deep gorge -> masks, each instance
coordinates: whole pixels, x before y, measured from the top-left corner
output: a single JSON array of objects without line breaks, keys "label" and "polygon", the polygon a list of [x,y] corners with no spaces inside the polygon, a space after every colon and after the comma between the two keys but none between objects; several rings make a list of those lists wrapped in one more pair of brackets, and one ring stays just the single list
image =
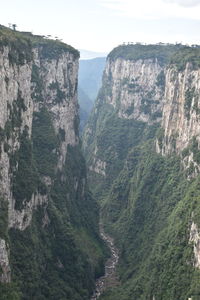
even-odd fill
[{"label": "deep gorge", "polygon": [[[200,300],[200,187],[199,183],[200,153],[200,47],[168,44],[146,45],[139,44],[118,46],[108,55],[102,82],[94,107],[86,124],[81,139],[79,133],[79,111],[77,97],[79,51],[57,40],[52,40],[26,32],[18,32],[0,25],[0,215],[0,299],[5,300],[86,300],[91,299],[98,282],[104,280],[104,264],[107,272],[114,262],[114,272],[107,289],[100,290],[100,300],[185,300]],[[100,235],[110,244],[112,255],[109,262],[109,251]],[[99,221],[102,227],[99,231]]]}]

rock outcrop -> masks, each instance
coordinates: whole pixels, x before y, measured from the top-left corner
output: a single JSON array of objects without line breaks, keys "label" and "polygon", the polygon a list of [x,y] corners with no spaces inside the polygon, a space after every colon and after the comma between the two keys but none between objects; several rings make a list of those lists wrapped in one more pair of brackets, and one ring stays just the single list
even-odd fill
[{"label": "rock outcrop", "polygon": [[[102,87],[99,93],[93,113],[98,120],[99,108],[103,105],[108,105],[111,111],[115,111],[119,118],[130,120],[140,121],[150,125],[158,123],[162,128],[155,143],[157,152],[163,155],[168,155],[173,153],[182,154],[182,161],[185,169],[190,169],[188,177],[194,177],[200,170],[199,166],[200,161],[196,154],[200,148],[199,144],[200,138],[199,134],[200,130],[200,70],[199,65],[194,65],[190,60],[190,56],[196,55],[196,48],[171,45],[169,53],[166,46],[151,45],[145,46],[140,45],[138,55],[134,54],[138,46],[122,46],[113,50],[109,55],[104,73]],[[185,51],[191,53],[183,66],[179,66],[174,57],[179,53],[184,62]],[[89,122],[85,130],[84,143],[87,144],[92,134],[92,127]],[[90,163],[90,170],[99,170],[96,164],[101,158],[97,156],[94,149],[94,161]],[[119,54],[121,47],[123,51],[130,51],[134,52],[127,57]],[[98,142],[94,148],[98,148]],[[162,61],[160,55],[163,54]],[[189,147],[193,143],[194,147]]]},{"label": "rock outcrop", "polygon": [[10,275],[11,272],[9,262],[9,255],[7,247],[5,240],[1,239],[0,240],[0,257],[2,273],[0,278],[1,280],[1,282],[6,283],[10,282],[11,278]]},{"label": "rock outcrop", "polygon": [[126,60],[119,58],[114,61],[112,59],[108,58],[103,80],[104,85],[106,85],[106,93],[105,102],[112,105],[113,107],[118,109],[118,115],[120,118],[133,119],[146,122],[151,123],[157,119],[157,117],[161,117],[162,106],[163,90],[157,83],[158,77],[163,75],[163,69],[159,64],[157,60],[149,59],[142,60],[138,59],[137,61],[131,60]]},{"label": "rock outcrop", "polygon": [[[15,211],[15,200],[12,193],[12,176],[9,156],[20,149],[20,136],[27,127],[29,139],[31,139],[34,113],[39,112],[43,104],[52,116],[52,123],[56,134],[62,133],[62,139],[59,148],[59,158],[57,164],[57,169],[62,169],[65,163],[65,159],[68,145],[76,146],[79,141],[77,128],[75,128],[78,116],[77,99],[77,86],[78,58],[74,59],[74,55],[67,51],[61,55],[50,60],[42,55],[42,49],[38,48],[33,49],[34,56],[32,61],[21,66],[9,64],[9,47],[3,47],[1,54],[1,62],[0,66],[1,70],[0,96],[2,100],[0,104],[1,116],[0,124],[2,132],[6,130],[10,122],[13,122],[13,118],[18,118],[14,114],[18,114],[20,126],[15,126],[10,129],[11,133],[5,139],[1,144],[1,154],[0,167],[3,172],[3,181],[0,182],[1,186],[1,195],[3,199],[8,199],[9,203],[9,227],[24,229],[30,224],[32,211],[38,205],[47,202],[46,196],[33,194],[31,200],[25,206],[22,211]],[[41,91],[38,93],[39,85],[41,86]],[[34,79],[37,78],[37,83]]]},{"label": "rock outcrop", "polygon": [[[65,159],[68,145],[74,146],[78,144],[79,140],[75,125],[78,116],[77,103],[77,88],[78,58],[68,51],[64,52],[57,57],[50,59],[42,54],[42,47],[33,47],[33,59],[29,62],[25,61],[21,66],[15,63],[11,64],[10,59],[11,48],[8,46],[3,46],[1,50],[0,61],[0,68],[1,72],[0,83],[0,95],[1,99],[0,108],[0,124],[2,136],[0,166],[2,177],[0,184],[0,188],[1,198],[8,202],[8,227],[23,230],[30,224],[32,217],[33,211],[38,205],[42,205],[48,202],[47,195],[42,195],[36,191],[31,195],[31,199],[25,203],[22,210],[15,210],[15,200],[12,187],[13,177],[13,172],[10,157],[19,151],[20,145],[20,137],[25,129],[27,128],[29,140],[31,139],[34,113],[39,111],[44,104],[51,116],[56,134],[62,133],[62,140],[59,147],[59,156],[57,168],[61,170],[65,163]],[[2,247],[2,251],[6,251],[6,247]],[[38,93],[39,85],[42,87]],[[8,268],[2,268],[5,272]],[[3,256],[8,257],[5,252]],[[5,273],[5,277],[10,278]],[[5,260],[2,260],[3,265]]]},{"label": "rock outcrop", "polygon": [[192,222],[190,232],[190,237],[189,241],[193,244],[194,258],[194,267],[199,268],[200,268],[200,236],[199,232],[198,227],[194,222]]},{"label": "rock outcrop", "polygon": [[[95,204],[88,192],[84,163],[80,150],[78,105],[77,98],[78,64],[79,54],[77,50],[59,41],[50,40],[27,33],[15,32],[4,27],[0,27],[0,171],[1,175],[0,184],[0,212],[3,224],[0,233],[0,276],[2,283],[11,282],[20,276],[24,282],[20,287],[25,297],[29,297],[29,293],[24,270],[29,263],[25,257],[19,268],[18,255],[19,250],[22,261],[30,244],[34,245],[29,251],[35,258],[40,255],[40,259],[30,262],[35,265],[30,271],[30,276],[35,276],[38,263],[48,267],[49,263],[57,269],[58,260],[62,270],[67,277],[70,262],[66,261],[65,255],[68,255],[68,259],[73,256],[76,261],[77,268],[80,263],[74,254],[81,244],[81,239],[78,234],[71,233],[75,223],[93,239],[92,234],[97,230],[97,225],[87,220],[98,217]],[[94,282],[94,270],[86,275],[87,271],[87,249],[81,253],[85,267],[81,268],[85,275],[83,286],[91,293]],[[43,231],[43,236],[48,237],[49,245],[49,262],[45,261],[45,248],[38,253],[34,247],[41,242],[39,236]],[[68,249],[64,255],[54,250],[60,242],[64,244],[59,247]],[[65,297],[74,286],[70,282],[64,293]],[[35,296],[38,298],[51,295],[51,290]],[[92,217],[87,216],[86,207],[91,204]],[[21,250],[18,249],[18,239],[24,240]],[[44,276],[48,282],[48,277],[38,270],[37,276]],[[60,267],[54,274],[61,272]],[[29,231],[29,240],[25,237]],[[70,234],[73,241],[69,243]],[[36,217],[40,211],[41,217]],[[34,233],[37,227],[38,235]],[[65,236],[59,240],[61,235]]]},{"label": "rock outcrop", "polygon": [[169,154],[174,151],[174,149],[170,142],[173,139],[172,136],[176,135],[176,145],[175,147],[176,151],[180,153],[183,149],[187,147],[192,137],[198,136],[199,132],[199,116],[200,74],[200,69],[194,70],[191,63],[187,63],[184,70],[178,72],[176,68],[172,66],[167,69],[166,75],[166,79],[164,99],[163,115],[162,122],[162,126],[165,131],[164,143],[162,151],[163,154]]}]

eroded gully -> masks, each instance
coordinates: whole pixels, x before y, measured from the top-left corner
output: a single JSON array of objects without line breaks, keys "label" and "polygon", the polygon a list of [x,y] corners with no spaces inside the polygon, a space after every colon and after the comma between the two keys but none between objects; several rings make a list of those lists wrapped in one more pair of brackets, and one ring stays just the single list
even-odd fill
[{"label": "eroded gully", "polygon": [[95,289],[95,290],[91,298],[91,300],[95,300],[99,298],[102,293],[109,287],[113,287],[119,284],[119,281],[116,272],[116,268],[119,258],[119,252],[117,248],[115,247],[113,238],[108,235],[108,234],[104,232],[103,226],[104,225],[100,224],[100,234],[102,238],[110,249],[111,254],[110,258],[106,261],[105,266],[105,275],[100,277],[96,280]]}]

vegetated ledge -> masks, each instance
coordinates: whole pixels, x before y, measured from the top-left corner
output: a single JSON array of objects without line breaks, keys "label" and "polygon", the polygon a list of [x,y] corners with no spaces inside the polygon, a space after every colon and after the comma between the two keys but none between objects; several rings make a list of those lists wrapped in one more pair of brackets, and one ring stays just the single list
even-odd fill
[{"label": "vegetated ledge", "polygon": [[151,44],[148,45],[144,44],[137,43],[135,44],[121,45],[115,48],[110,52],[108,56],[112,61],[118,59],[116,58],[121,58],[126,60],[153,59],[157,59],[160,64],[175,64],[178,69],[183,69],[187,62],[192,62],[196,66],[200,66],[200,46],[198,45],[189,46],[180,44],[163,44],[165,43]]},{"label": "vegetated ledge", "polygon": [[176,66],[178,70],[179,71],[183,71],[185,68],[187,63],[191,63],[194,69],[196,69],[200,68],[200,46],[196,45],[194,46],[196,47],[185,46],[180,50],[182,51],[176,51],[171,58],[170,63]]},{"label": "vegetated ledge", "polygon": [[[64,43],[59,40],[48,39],[43,36],[38,35],[34,35],[30,32],[25,32],[15,31],[0,24],[0,51],[4,46],[8,46],[12,49],[11,54],[15,60],[17,64],[23,64],[31,61],[33,56],[32,49],[36,47],[42,47],[41,55],[43,55],[47,58],[53,59],[66,52],[69,52],[73,54],[75,59],[78,59],[80,56],[80,52],[71,46]],[[16,59],[16,53],[18,53],[18,59]]]}]

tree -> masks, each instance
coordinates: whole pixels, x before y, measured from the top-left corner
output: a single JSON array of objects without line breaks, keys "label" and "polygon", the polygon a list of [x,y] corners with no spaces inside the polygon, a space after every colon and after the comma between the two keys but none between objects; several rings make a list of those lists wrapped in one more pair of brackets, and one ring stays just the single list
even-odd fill
[{"label": "tree", "polygon": [[12,24],[12,27],[15,32],[16,30],[17,25],[16,24]]}]

